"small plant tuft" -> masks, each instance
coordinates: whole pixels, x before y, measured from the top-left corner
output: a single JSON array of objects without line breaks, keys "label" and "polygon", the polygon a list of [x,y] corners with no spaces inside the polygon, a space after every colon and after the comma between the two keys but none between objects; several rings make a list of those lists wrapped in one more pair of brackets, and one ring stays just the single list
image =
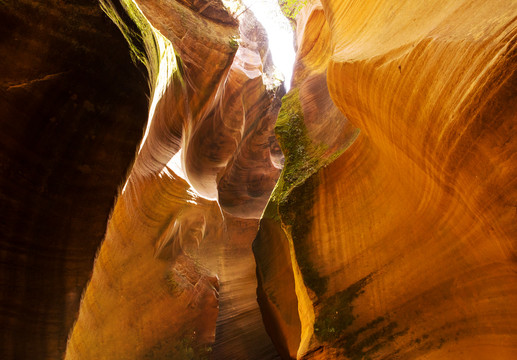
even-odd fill
[{"label": "small plant tuft", "polygon": [[232,49],[236,51],[239,48],[240,44],[240,38],[237,36],[231,36],[229,40],[229,44]]},{"label": "small plant tuft", "polygon": [[280,5],[282,11],[287,18],[293,21],[295,21],[298,15],[305,5],[307,5],[307,0],[281,0]]}]

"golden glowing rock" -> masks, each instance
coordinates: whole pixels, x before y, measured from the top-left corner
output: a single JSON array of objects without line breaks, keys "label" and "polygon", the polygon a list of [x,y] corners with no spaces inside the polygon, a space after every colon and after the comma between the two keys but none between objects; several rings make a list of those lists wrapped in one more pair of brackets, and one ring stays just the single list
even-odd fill
[{"label": "golden glowing rock", "polygon": [[[296,78],[300,82],[311,77],[310,66],[316,71],[327,68],[327,84],[333,102],[360,133],[338,159],[325,167],[311,159],[315,151],[306,116],[306,95],[296,89],[284,99],[277,130],[282,148],[286,150],[286,167],[269,204],[254,247],[259,271],[261,306],[270,336],[288,339],[279,343],[292,358],[451,359],[514,359],[517,355],[517,292],[516,261],[517,215],[515,204],[517,194],[516,171],[517,76],[516,39],[517,1],[440,1],[435,3],[407,1],[335,1],[322,1],[324,13],[316,5],[308,6],[298,20],[299,55]],[[292,328],[297,322],[287,305],[298,299],[298,342],[293,340]],[[298,124],[289,121],[291,129],[283,132],[282,115],[298,114]],[[308,145],[300,148],[291,144],[295,132]],[[277,242],[288,244],[288,248],[268,254],[267,248],[280,247]],[[280,299],[276,296],[285,290],[288,283],[290,292]],[[325,57],[328,47],[320,41],[330,41],[329,59]],[[321,31],[304,34],[317,26]]]},{"label": "golden glowing rock", "polygon": [[[197,345],[207,345],[214,341],[215,322],[218,312],[218,282],[213,264],[205,260],[204,252],[217,253],[223,236],[221,227],[222,221],[217,204],[191,196],[188,192],[188,184],[169,174],[136,184],[131,180],[117,202],[105,239],[96,260],[93,274],[81,304],[79,316],[67,348],[67,359],[84,358],[107,359],[156,358],[205,351]],[[200,226],[193,228],[189,222],[202,218]],[[169,247],[160,240],[168,237],[172,239]],[[180,229],[177,233],[169,230],[176,227]],[[193,246],[192,242],[200,241],[199,246]],[[196,231],[206,225],[206,231]]]},{"label": "golden glowing rock", "polygon": [[[124,9],[147,33],[144,63],[148,66],[152,88],[149,121],[137,157],[108,223],[107,233],[96,260],[92,277],[83,298],[78,318],[69,340],[65,359],[144,359],[172,358],[187,359],[195,357],[266,359],[276,357],[276,352],[265,331],[256,298],[256,278],[251,244],[255,236],[260,216],[280,172],[271,153],[276,153],[273,126],[280,104],[281,92],[277,89],[267,89],[262,77],[270,71],[265,33],[251,15],[244,16],[239,30],[235,20],[215,2],[206,2],[204,6],[186,1],[137,2],[126,1]],[[188,184],[173,172],[171,159],[181,146],[182,164]],[[117,22],[121,16],[106,2],[107,13]],[[237,40],[239,32],[242,38],[240,48]],[[219,195],[224,199],[218,204],[215,200]]]},{"label": "golden glowing rock", "polygon": [[[272,359],[516,359],[517,350],[517,0],[314,0],[307,3],[296,22],[297,55],[291,91],[286,96],[275,80],[266,34],[249,10],[240,13],[238,22],[218,0],[100,0],[101,7],[122,33],[118,34],[96,5],[49,0],[46,5],[24,0],[5,0],[0,8],[2,80],[0,84],[0,193],[1,205],[0,262],[2,344],[0,358],[61,359],[68,331],[76,317],[64,357],[68,360],[190,359],[194,358],[267,360]],[[149,104],[146,110],[146,80],[130,62],[129,52],[137,64],[147,70]],[[120,187],[104,236],[105,223],[118,183]],[[90,279],[77,310],[81,293],[90,274]],[[134,163],[122,180],[135,150]],[[102,237],[92,272],[92,259]]]}]

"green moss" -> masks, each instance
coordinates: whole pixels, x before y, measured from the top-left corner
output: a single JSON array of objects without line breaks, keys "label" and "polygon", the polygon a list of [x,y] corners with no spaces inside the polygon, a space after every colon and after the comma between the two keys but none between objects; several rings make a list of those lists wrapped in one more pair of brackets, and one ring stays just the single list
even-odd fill
[{"label": "green moss", "polygon": [[368,276],[353,284],[346,289],[322,301],[321,305],[321,309],[317,316],[314,327],[314,332],[318,341],[331,344],[329,345],[340,350],[343,356],[352,360],[369,359],[384,346],[392,342],[398,337],[407,333],[408,329],[398,330],[397,332],[398,324],[383,317],[378,317],[361,328],[351,331],[349,330],[356,318],[353,312],[353,301],[364,292],[364,288],[369,282],[372,276]]},{"label": "green moss", "polygon": [[134,61],[138,61],[144,64],[148,70],[151,77],[158,71],[160,59],[160,52],[157,40],[150,24],[132,0],[100,0],[100,4],[102,9],[118,27],[128,43],[130,49],[130,53]]},{"label": "green moss", "polygon": [[229,40],[229,44],[232,49],[236,51],[239,48],[240,44],[240,40],[238,36],[231,36]]},{"label": "green moss", "polygon": [[296,257],[305,285],[309,288],[319,297],[323,296],[328,286],[328,277],[320,275],[316,265],[311,257],[313,247],[309,236],[313,221],[312,210],[319,179],[317,173],[319,169],[333,161],[350,145],[345,143],[340,150],[328,155],[328,147],[325,143],[316,144],[312,142],[305,125],[303,110],[299,96],[299,89],[295,88],[282,98],[282,104],[275,127],[275,133],[285,158],[285,163],[282,172],[263,214],[264,218],[272,219],[282,224],[283,229],[291,235]]},{"label": "green moss", "polygon": [[331,154],[327,154],[329,147],[327,144],[323,143],[314,144],[311,140],[305,125],[303,111],[299,97],[299,89],[295,88],[282,98],[282,105],[275,126],[275,133],[285,158],[285,162],[283,170],[279,180],[272,194],[271,201],[278,203],[289,194],[290,190],[301,184],[320,169],[337,159],[350,145],[355,139],[359,131],[350,140],[336,151]]},{"label": "green moss", "polygon": [[280,217],[278,211],[278,206],[277,202],[269,201],[266,206],[263,213],[262,218],[266,218],[269,219],[277,221],[275,222],[280,222]]},{"label": "green moss", "polygon": [[165,339],[153,346],[143,355],[142,359],[151,360],[165,359],[178,360],[206,360],[211,359],[212,347],[208,345],[198,345],[194,331],[183,331],[181,335],[173,339]]},{"label": "green moss", "polygon": [[283,198],[288,196],[291,189],[301,184],[321,167],[321,162],[320,157],[325,151],[324,146],[314,146],[309,138],[304,121],[303,111],[300,102],[298,89],[294,89],[282,98],[282,105],[275,127],[275,133],[285,158],[285,162],[283,170],[279,180],[272,195],[272,200],[278,204]]},{"label": "green moss", "polygon": [[322,342],[331,342],[337,340],[343,333],[353,322],[355,318],[353,314],[353,308],[352,301],[356,298],[363,292],[363,288],[367,283],[369,278],[364,278],[345,289],[324,300],[321,305],[321,310],[317,317],[314,327],[314,332],[318,340]]},{"label": "green moss", "polygon": [[324,156],[329,147],[325,144],[314,144],[309,137],[299,96],[299,89],[295,88],[282,98],[282,104],[275,127],[275,133],[285,158],[284,168],[272,194],[263,216],[281,222],[285,231],[290,232],[297,260],[305,285],[309,288],[319,297],[327,291],[328,277],[320,275],[311,257],[312,251],[311,239],[307,237],[311,230],[313,219],[311,213],[314,201],[314,195],[318,186],[318,170],[336,159],[344,150],[347,146],[328,157]]},{"label": "green moss", "polygon": [[314,201],[314,192],[318,184],[318,177],[315,174],[307,179],[304,183],[292,189],[288,197],[284,198],[280,203],[278,209],[283,222],[290,230],[297,262],[301,272],[305,285],[311,289],[317,296],[321,296],[326,292],[328,284],[328,277],[322,277],[315,267],[311,259],[312,249],[312,244],[308,235],[312,226],[313,218],[311,214],[312,205]]},{"label": "green moss", "polygon": [[303,7],[307,4],[307,0],[282,0],[280,1],[279,2],[280,6],[283,13],[287,18],[293,21],[295,21],[297,16]]},{"label": "green moss", "polygon": [[304,121],[303,111],[299,99],[299,90],[295,89],[284,96],[275,128],[275,132],[282,150],[286,159],[282,173],[264,214],[271,218],[279,218],[291,235],[296,257],[304,282],[317,296],[321,296],[327,289],[328,278],[320,276],[310,257],[311,251],[310,240],[307,236],[310,232],[313,219],[310,212],[314,199],[314,192],[318,185],[318,176],[313,176],[321,166],[321,156],[325,150],[322,146],[317,147],[313,145],[307,133]]}]

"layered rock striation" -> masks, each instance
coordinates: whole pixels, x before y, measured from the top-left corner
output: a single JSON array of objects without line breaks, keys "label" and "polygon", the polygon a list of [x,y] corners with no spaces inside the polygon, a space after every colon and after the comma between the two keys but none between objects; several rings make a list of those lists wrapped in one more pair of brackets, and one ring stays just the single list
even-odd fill
[{"label": "layered rock striation", "polygon": [[152,92],[148,122],[142,142],[126,183],[120,193],[109,221],[106,235],[95,262],[91,279],[84,294],[79,314],[68,343],[65,359],[219,358],[273,359],[279,357],[264,328],[256,297],[255,267],[251,247],[258,225],[258,220],[280,173],[278,147],[272,130],[284,90],[277,85],[270,88],[268,79],[273,71],[265,32],[250,12],[242,16],[239,23],[217,2],[120,2],[122,8],[107,0],[102,5],[133,45],[131,34],[126,30],[121,8],[136,23],[143,34],[143,51],[132,45],[148,69]]},{"label": "layered rock striation", "polygon": [[[514,325],[517,300],[516,256],[515,165],[517,145],[515,138],[516,110],[516,2],[442,1],[431,4],[408,1],[329,1],[309,4],[298,18],[298,53],[294,89],[285,97],[275,129],[286,158],[283,172],[264,214],[254,248],[259,274],[259,299],[267,329],[285,358],[401,359],[514,358],[517,353],[517,329]],[[319,105],[325,104],[325,91],[343,116],[339,122],[360,130],[339,140],[341,155],[329,164],[325,149],[333,149],[337,126],[326,126],[320,141],[310,130],[329,117],[310,117],[315,94],[320,94]],[[317,72],[325,73],[326,90],[303,92],[304,83],[310,83]]]},{"label": "layered rock striation", "polygon": [[[295,20],[297,56],[291,90],[287,95],[275,77],[265,32],[249,10],[232,13],[218,0],[100,0],[35,2],[0,0],[1,53],[0,104],[2,131],[0,135],[0,307],[1,359],[299,359],[514,359],[517,355],[516,199],[517,1],[501,0],[377,1],[309,0]],[[288,11],[295,13],[300,6],[288,1]]]}]

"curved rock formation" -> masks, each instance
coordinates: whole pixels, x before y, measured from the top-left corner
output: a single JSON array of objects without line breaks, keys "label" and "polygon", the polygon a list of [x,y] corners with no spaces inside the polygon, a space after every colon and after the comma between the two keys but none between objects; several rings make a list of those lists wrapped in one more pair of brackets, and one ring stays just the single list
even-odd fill
[{"label": "curved rock formation", "polygon": [[[517,94],[516,21],[517,1],[442,1],[433,3],[405,1],[328,1],[307,7],[298,20],[299,51],[295,79],[309,81],[312,72],[326,70],[329,93],[336,106],[360,132],[340,157],[325,167],[319,154],[310,133],[311,119],[307,117],[311,96],[295,89],[284,98],[276,130],[286,157],[285,168],[265,213],[254,248],[259,270],[261,308],[270,334],[286,358],[408,359],[515,358],[517,351],[516,307],[517,301],[516,253],[517,215],[515,209],[517,144],[515,134]],[[296,313],[290,306],[296,298],[298,305]],[[334,127],[327,127],[327,133],[335,135]]]},{"label": "curved rock formation", "polygon": [[[135,162],[110,218],[107,233],[96,260],[92,277],[83,298],[78,318],[68,343],[66,359],[93,359],[190,358],[195,357],[265,359],[277,358],[276,352],[264,329],[256,297],[256,279],[251,244],[255,236],[259,217],[279,176],[273,126],[280,104],[281,89],[267,87],[264,83],[272,66],[264,31],[250,13],[241,18],[240,30],[234,18],[219,12],[219,2],[206,2],[204,6],[180,1],[160,2],[142,2],[122,1],[123,8],[143,32],[145,55],[142,60],[148,67],[153,94],[146,132]],[[106,11],[126,34],[125,23],[115,3],[104,2]],[[171,171],[173,157],[181,148],[182,164],[188,184]]]},{"label": "curved rock formation", "polygon": [[[517,357],[517,181],[517,140],[517,0],[438,0],[434,2],[402,0],[310,0],[296,19],[297,58],[291,91],[286,95],[275,78],[265,32],[248,10],[232,16],[219,0],[115,0],[51,1],[0,0],[1,53],[0,108],[2,127],[0,134],[0,307],[1,359],[251,359],[513,359]],[[301,4],[289,1],[287,11],[295,13]]]}]

